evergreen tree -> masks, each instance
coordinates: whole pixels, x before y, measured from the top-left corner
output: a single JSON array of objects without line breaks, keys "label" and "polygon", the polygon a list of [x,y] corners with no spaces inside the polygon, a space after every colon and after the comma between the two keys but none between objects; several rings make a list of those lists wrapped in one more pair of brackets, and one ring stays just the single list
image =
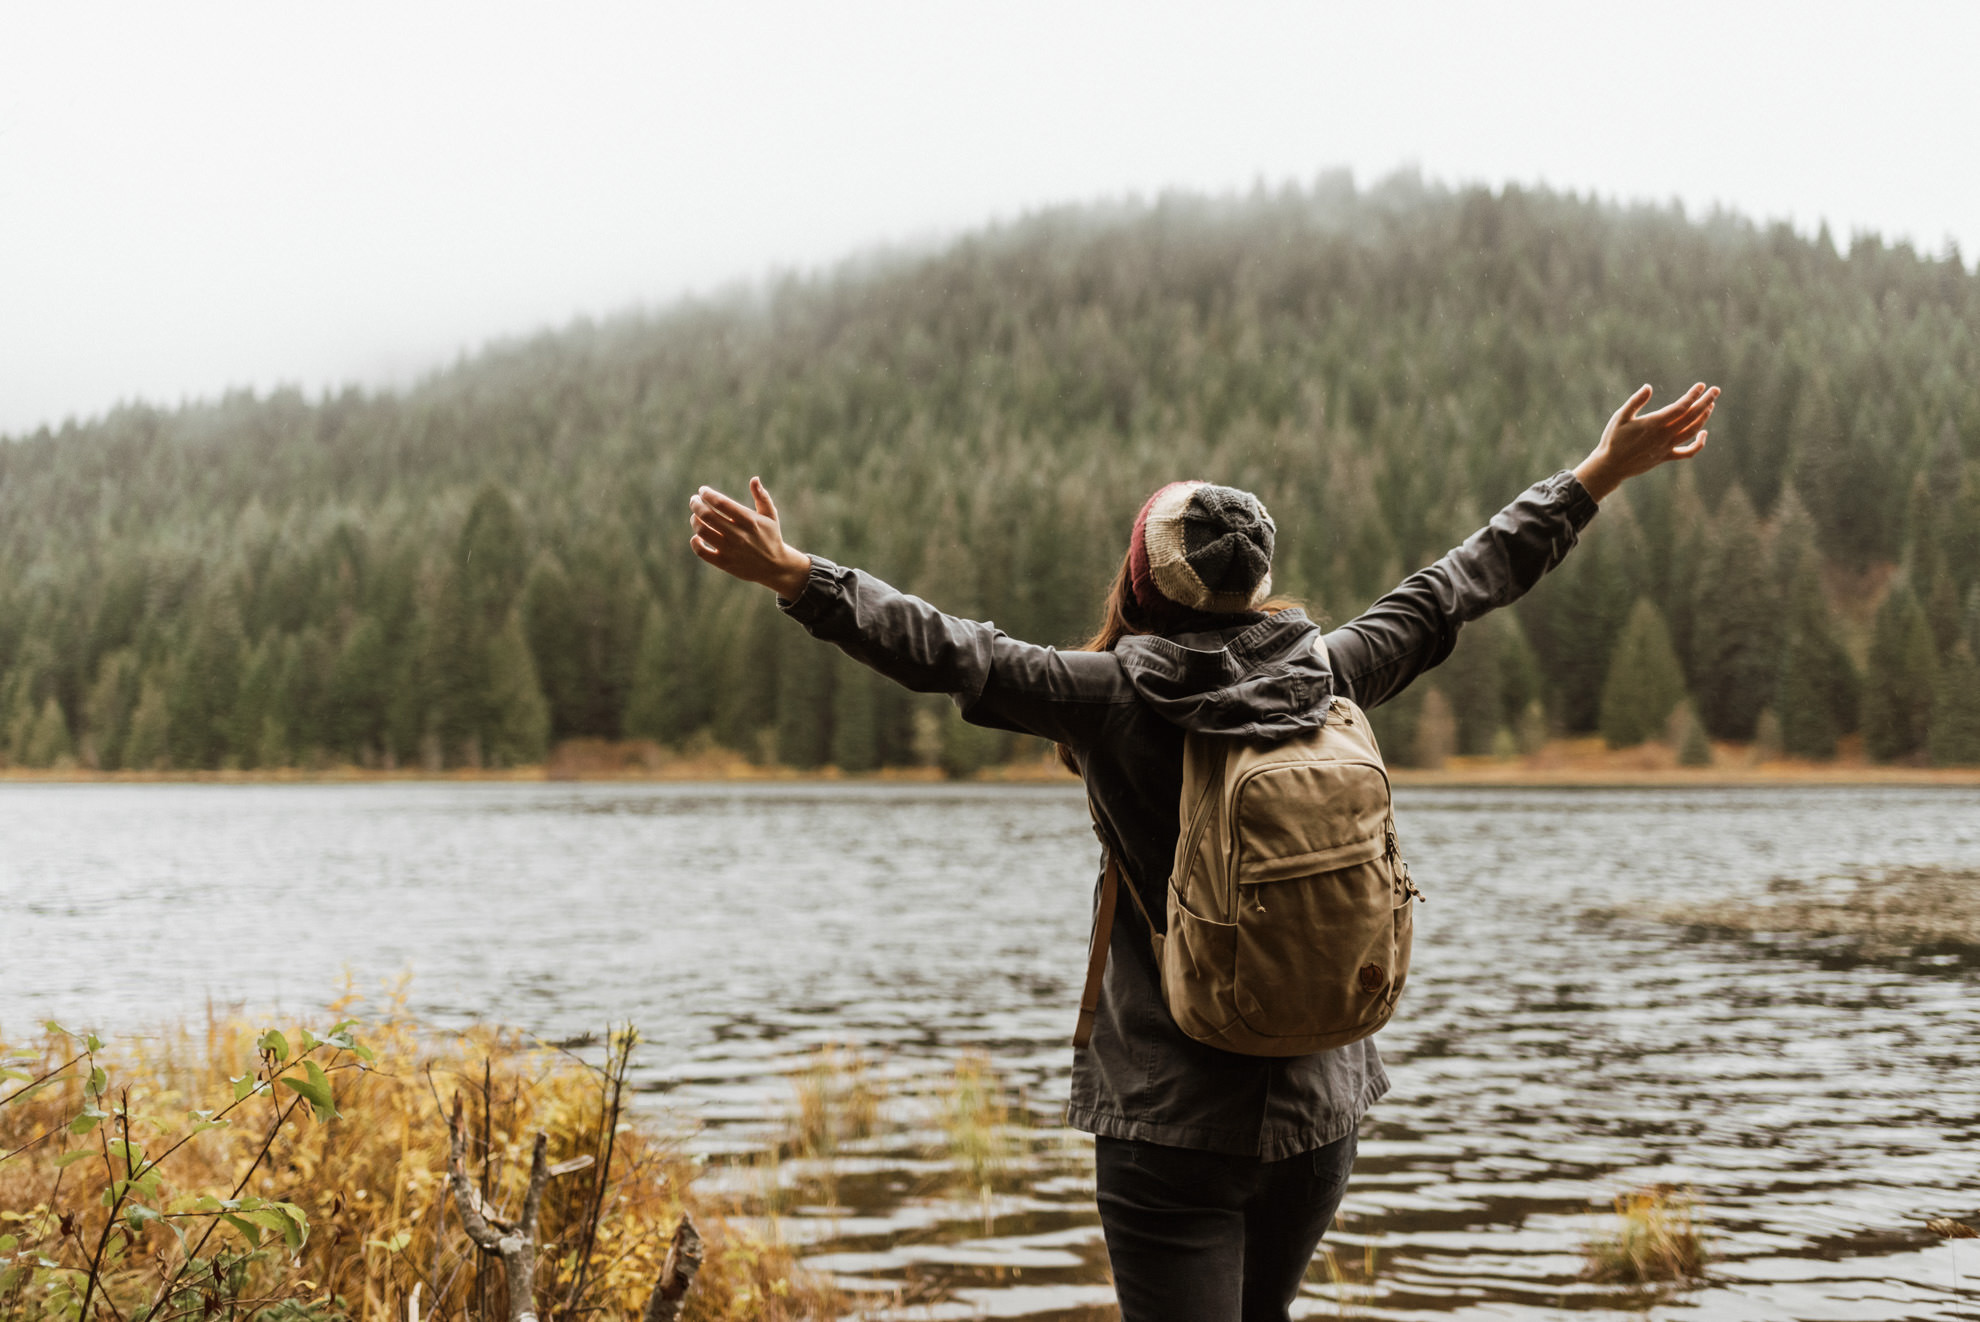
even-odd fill
[{"label": "evergreen tree", "polygon": [[1877,761],[1892,761],[1912,755],[1925,746],[1936,687],[1936,661],[1931,630],[1910,588],[1902,579],[1893,585],[1876,615],[1863,698],[1863,727],[1866,751]]},{"label": "evergreen tree", "polygon": [[532,567],[523,592],[523,612],[532,655],[550,711],[552,736],[561,740],[586,731],[590,697],[583,645],[584,624],[568,573],[554,552],[544,551]]},{"label": "evergreen tree", "polygon": [[1616,646],[1602,695],[1600,729],[1610,748],[1630,747],[1662,735],[1671,712],[1685,696],[1683,675],[1661,613],[1647,597],[1636,602]]},{"label": "evergreen tree", "polygon": [[1782,527],[1779,537],[1805,540],[1798,552],[1776,559],[1785,578],[1784,634],[1780,670],[1773,702],[1781,722],[1783,751],[1797,757],[1822,759],[1834,756],[1839,736],[1857,726],[1858,682],[1850,657],[1835,636],[1819,576],[1819,563],[1810,537],[1805,538],[1800,528]]},{"label": "evergreen tree", "polygon": [[120,768],[132,712],[136,704],[139,673],[138,657],[132,648],[122,647],[106,655],[100,662],[83,711],[84,739],[89,753],[84,762],[104,770],[114,770]]},{"label": "evergreen tree", "polygon": [[1735,485],[1724,498],[1710,527],[1701,560],[1692,649],[1695,665],[1690,681],[1707,734],[1724,739],[1752,739],[1758,715],[1772,698],[1779,672],[1778,600],[1758,519],[1743,490]]},{"label": "evergreen tree", "polygon": [[1955,643],[1939,669],[1929,739],[1931,759],[1936,765],[1980,765],[1980,667],[1971,648],[1962,639]]},{"label": "evergreen tree", "polygon": [[245,647],[238,614],[231,599],[209,599],[195,617],[181,664],[175,669],[175,684],[169,695],[172,763],[179,768],[217,768],[230,751],[228,719],[238,697],[241,655]]},{"label": "evergreen tree", "polygon": [[73,760],[73,746],[66,718],[56,698],[51,695],[45,701],[29,732],[21,761],[23,765],[36,768],[48,768],[68,763]]},{"label": "evergreen tree", "polygon": [[832,748],[833,673],[831,652],[813,644],[781,658],[777,670],[775,733],[777,758],[785,765],[801,769],[814,769],[828,762]]},{"label": "evergreen tree", "polygon": [[132,716],[127,743],[118,758],[122,766],[135,770],[151,770],[168,763],[170,752],[170,715],[167,697],[167,677],[153,671],[147,673],[140,685],[138,701]]},{"label": "evergreen tree", "polygon": [[520,613],[516,610],[488,642],[486,660],[480,668],[488,683],[479,705],[486,717],[471,734],[488,765],[502,767],[541,761],[548,749],[550,714],[535,671]]},{"label": "evergreen tree", "polygon": [[882,754],[878,689],[884,681],[863,665],[847,662],[840,666],[833,691],[831,762],[842,770],[852,773],[872,771],[881,764]]},{"label": "evergreen tree", "polygon": [[346,756],[365,761],[373,760],[386,745],[393,670],[382,624],[368,615],[359,618],[347,635],[332,667],[326,698],[326,733],[332,747]]}]

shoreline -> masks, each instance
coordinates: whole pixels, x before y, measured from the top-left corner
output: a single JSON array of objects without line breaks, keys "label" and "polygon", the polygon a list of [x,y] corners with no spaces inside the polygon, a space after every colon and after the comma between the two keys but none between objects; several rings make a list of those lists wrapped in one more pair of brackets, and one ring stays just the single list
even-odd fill
[{"label": "shoreline", "polygon": [[[573,741],[558,748],[546,762],[506,768],[369,768],[352,765],[262,770],[98,771],[80,767],[48,769],[0,768],[0,787],[12,784],[283,784],[616,782],[621,783],[872,783],[1073,784],[1078,782],[1050,757],[1004,764],[953,782],[936,767],[900,767],[850,774],[833,767],[805,770],[756,762],[726,749],[674,755],[640,742]],[[1554,788],[1695,788],[1769,786],[1933,786],[1980,787],[1980,768],[1873,764],[1851,749],[1835,761],[1817,762],[1780,758],[1756,760],[1750,745],[1715,745],[1713,765],[1682,768],[1670,747],[1658,744],[1609,751],[1599,738],[1555,740],[1535,754],[1514,758],[1454,757],[1437,769],[1391,767],[1392,782],[1402,787]]]}]

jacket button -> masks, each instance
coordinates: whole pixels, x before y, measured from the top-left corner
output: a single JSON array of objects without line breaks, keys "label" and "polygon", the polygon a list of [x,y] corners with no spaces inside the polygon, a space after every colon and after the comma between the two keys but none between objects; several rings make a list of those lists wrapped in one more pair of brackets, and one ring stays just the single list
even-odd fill
[{"label": "jacket button", "polygon": [[1386,984],[1386,974],[1381,965],[1370,963],[1362,967],[1359,972],[1359,985],[1364,993],[1372,994],[1380,990]]}]

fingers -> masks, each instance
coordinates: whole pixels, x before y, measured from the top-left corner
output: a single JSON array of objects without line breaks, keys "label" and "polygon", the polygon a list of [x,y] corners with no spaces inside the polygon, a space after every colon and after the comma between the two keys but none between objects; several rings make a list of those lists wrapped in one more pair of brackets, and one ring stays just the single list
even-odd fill
[{"label": "fingers", "polygon": [[1689,443],[1674,447],[1671,451],[1671,457],[1678,459],[1689,459],[1701,451],[1707,443],[1708,435],[1706,431],[1700,430]]},{"label": "fingers", "polygon": [[1707,393],[1707,388],[1703,382],[1694,385],[1681,396],[1670,404],[1650,415],[1649,419],[1662,423],[1683,415],[1692,410]]},{"label": "fingers", "polygon": [[695,513],[738,525],[747,526],[754,521],[755,512],[726,494],[704,485],[697,492],[690,500],[690,506]]},{"label": "fingers", "polygon": [[750,488],[757,513],[773,521],[778,519],[777,511],[774,502],[760,478],[753,476],[750,480]]},{"label": "fingers", "polygon": [[1638,389],[1623,405],[1617,414],[1617,421],[1627,422],[1635,418],[1639,410],[1648,403],[1653,393],[1651,385],[1645,384]]}]

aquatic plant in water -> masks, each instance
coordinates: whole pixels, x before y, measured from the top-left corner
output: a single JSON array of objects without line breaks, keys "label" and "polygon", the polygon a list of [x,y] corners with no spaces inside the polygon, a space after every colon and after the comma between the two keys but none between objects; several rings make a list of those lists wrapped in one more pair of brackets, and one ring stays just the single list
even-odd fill
[{"label": "aquatic plant in water", "polygon": [[943,1092],[942,1118],[951,1160],[960,1178],[972,1188],[987,1191],[996,1177],[1003,1172],[1011,1154],[1010,1111],[1003,1098],[1002,1083],[987,1054],[980,1052],[964,1052],[957,1060],[953,1074]]},{"label": "aquatic plant in water", "polygon": [[792,1076],[796,1102],[785,1145],[795,1156],[828,1157],[834,1154],[842,1144],[871,1136],[877,1127],[885,1091],[880,1081],[872,1076],[868,1063],[858,1051],[829,1044],[817,1050],[805,1067]]},{"label": "aquatic plant in water", "polygon": [[1659,1185],[1622,1194],[1613,1201],[1616,1220],[1612,1227],[1596,1235],[1585,1247],[1584,1277],[1599,1282],[1648,1283],[1694,1278],[1701,1275],[1706,1256],[1704,1237],[1697,1223],[1695,1198],[1690,1192]]}]

